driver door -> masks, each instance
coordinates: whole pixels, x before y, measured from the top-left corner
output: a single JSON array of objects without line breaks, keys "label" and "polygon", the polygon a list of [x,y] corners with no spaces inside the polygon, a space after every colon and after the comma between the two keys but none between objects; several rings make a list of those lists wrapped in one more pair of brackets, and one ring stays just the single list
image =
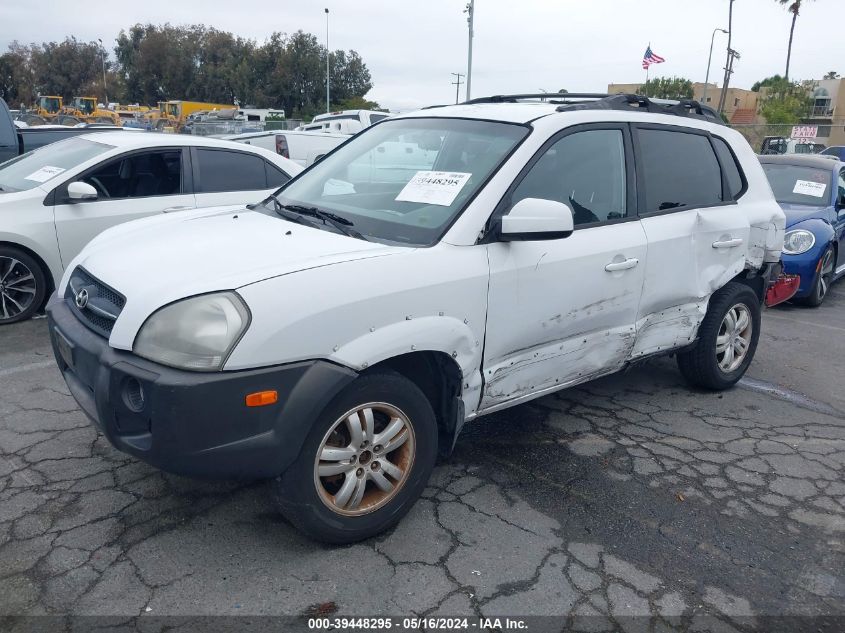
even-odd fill
[{"label": "driver door", "polygon": [[[55,189],[54,219],[62,264],[65,268],[88,242],[104,230],[121,223],[164,212],[192,209],[196,206],[188,174],[190,170],[185,169],[186,152],[179,148],[167,148],[128,153],[112,159],[85,172]],[[72,200],[67,197],[67,185],[74,181],[82,181],[97,189],[98,197],[94,200]]]}]

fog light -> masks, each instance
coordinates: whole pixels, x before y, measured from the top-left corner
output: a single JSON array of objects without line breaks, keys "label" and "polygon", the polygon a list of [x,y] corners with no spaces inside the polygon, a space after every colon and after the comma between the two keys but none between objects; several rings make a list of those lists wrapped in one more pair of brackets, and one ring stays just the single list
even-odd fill
[{"label": "fog light", "polygon": [[140,412],[144,409],[145,400],[143,388],[140,382],[135,377],[130,377],[124,382],[123,397],[125,405],[132,411],[136,413]]}]

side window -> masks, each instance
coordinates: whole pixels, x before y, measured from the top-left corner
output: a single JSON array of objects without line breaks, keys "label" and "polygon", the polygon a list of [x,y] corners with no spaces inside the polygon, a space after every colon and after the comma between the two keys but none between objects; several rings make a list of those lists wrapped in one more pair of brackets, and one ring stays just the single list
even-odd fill
[{"label": "side window", "polygon": [[275,166],[268,162],[265,162],[266,178],[266,188],[279,188],[290,180],[290,176]]},{"label": "side window", "polygon": [[175,150],[138,153],[116,159],[87,174],[82,180],[95,188],[101,199],[119,199],[174,195],[182,192],[182,169],[181,150]]},{"label": "side window", "polygon": [[707,206],[722,203],[722,190],[721,173],[718,161],[708,138],[699,134],[653,129],[638,129],[638,138],[642,156],[642,164],[639,169],[643,176],[646,202],[645,213],[654,213],[678,208]]},{"label": "side window", "polygon": [[838,179],[838,196],[837,201],[841,204],[845,204],[845,169],[840,171]]},{"label": "side window", "polygon": [[733,153],[730,149],[726,141],[719,137],[714,136],[713,139],[717,154],[725,172],[728,181],[729,195],[728,199],[733,200],[738,198],[744,187],[744,179],[740,168]]},{"label": "side window", "polygon": [[199,186],[195,189],[201,193],[209,193],[259,190],[267,188],[264,161],[260,156],[250,154],[223,150],[197,149],[199,172]]},{"label": "side window", "polygon": [[549,147],[514,190],[511,199],[511,205],[525,198],[538,198],[558,201],[566,204],[572,208],[575,226],[624,218],[628,212],[626,202],[627,193],[624,142],[623,131],[616,129],[579,131],[565,136]]}]

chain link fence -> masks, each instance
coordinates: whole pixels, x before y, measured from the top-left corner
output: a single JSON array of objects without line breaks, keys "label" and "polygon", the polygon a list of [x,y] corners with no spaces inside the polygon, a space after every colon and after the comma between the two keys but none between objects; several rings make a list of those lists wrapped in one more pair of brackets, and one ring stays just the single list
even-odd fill
[{"label": "chain link fence", "polygon": [[[767,137],[779,137],[787,139],[791,139],[794,126],[805,126],[809,124],[797,122],[793,124],[749,124],[731,125],[730,127],[738,131],[745,137],[755,152],[759,153],[764,150],[763,143]],[[831,134],[831,125],[818,124],[817,138],[796,139],[796,144],[803,147],[806,151],[795,150],[799,153],[816,153],[828,145],[828,138]]]}]

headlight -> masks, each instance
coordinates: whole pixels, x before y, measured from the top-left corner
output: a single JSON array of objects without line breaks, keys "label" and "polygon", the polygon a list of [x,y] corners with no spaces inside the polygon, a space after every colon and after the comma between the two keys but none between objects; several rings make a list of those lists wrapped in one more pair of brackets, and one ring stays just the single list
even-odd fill
[{"label": "headlight", "polygon": [[791,255],[796,255],[801,254],[811,249],[815,243],[815,237],[810,231],[799,229],[786,232],[784,239],[784,253]]},{"label": "headlight", "polygon": [[178,368],[199,371],[213,371],[221,369],[225,360],[249,324],[249,312],[242,299],[234,291],[199,296],[183,300],[160,309],[147,319],[136,339],[133,350],[138,356],[166,365]]}]

